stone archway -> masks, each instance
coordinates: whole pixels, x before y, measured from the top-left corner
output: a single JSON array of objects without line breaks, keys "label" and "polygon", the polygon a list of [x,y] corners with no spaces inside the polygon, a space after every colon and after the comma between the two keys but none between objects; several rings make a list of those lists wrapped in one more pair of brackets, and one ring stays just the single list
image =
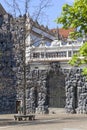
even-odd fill
[{"label": "stone archway", "polygon": [[27,101],[27,110],[29,114],[30,110],[34,112],[35,110],[37,114],[38,113],[48,113],[48,107],[62,108],[65,107],[65,77],[60,67],[58,62],[54,63],[49,64],[49,69],[47,70],[44,65],[44,69],[34,69],[30,71],[29,76],[29,81],[27,85],[27,97],[26,95],[27,99],[26,99]]},{"label": "stone archway", "polygon": [[56,63],[51,63],[51,70],[50,70],[47,78],[47,82],[48,94],[49,107],[62,108],[66,107],[65,106],[65,77],[60,67],[58,62]]}]

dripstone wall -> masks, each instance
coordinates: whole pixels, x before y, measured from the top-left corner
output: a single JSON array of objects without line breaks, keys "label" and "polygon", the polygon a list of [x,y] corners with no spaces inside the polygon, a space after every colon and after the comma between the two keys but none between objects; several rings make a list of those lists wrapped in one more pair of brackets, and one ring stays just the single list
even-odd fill
[{"label": "dripstone wall", "polygon": [[46,99],[47,93],[47,88],[46,83],[47,75],[47,71],[45,70],[33,70],[32,72],[31,70],[29,74],[28,75],[29,80],[28,78],[27,91],[27,97],[26,95],[27,99],[26,98],[27,106],[27,113],[34,112],[36,111],[38,113],[46,113],[47,103],[46,104],[47,98]]},{"label": "dripstone wall", "polygon": [[[37,69],[31,70],[29,64],[26,65],[26,84],[27,82],[26,91],[26,107],[27,113],[33,112],[42,113],[47,113],[49,104],[53,105],[54,107],[54,103],[52,104],[52,102],[59,100],[60,104],[61,105],[58,105],[63,107],[65,104],[64,105],[65,101],[61,98],[65,98],[65,93],[66,93],[66,111],[72,113],[87,113],[87,83],[85,77],[81,75],[81,71],[83,71],[79,68],[75,68],[70,71],[66,78],[66,80],[67,81],[61,80],[65,78],[60,67],[59,67],[58,63],[53,63],[49,65],[51,69],[48,73],[48,70],[39,70]],[[24,68],[23,63],[24,57],[23,59],[24,53],[24,27],[24,17],[20,17],[15,19],[10,15],[7,14],[2,16],[2,21],[0,24],[0,113],[15,113],[16,111],[16,101],[22,101],[22,108],[23,106],[23,97],[24,91],[23,93],[24,81]],[[63,100],[63,106],[61,103]],[[66,92],[64,90],[64,86],[66,91]],[[51,94],[52,91],[54,95]],[[50,97],[51,98],[53,99],[51,101]],[[52,82],[55,81],[55,83]]]},{"label": "dripstone wall", "polygon": [[[24,33],[24,17],[14,18],[8,14],[6,14],[2,16],[2,23],[0,23],[0,53],[1,51],[0,60],[0,113],[12,113],[16,112],[16,101],[22,101],[22,108],[23,106],[23,98],[24,90],[23,92],[24,82],[24,68],[23,64],[24,56]],[[47,89],[46,86],[46,81],[47,71],[45,70],[35,70],[31,71],[30,68],[30,67],[27,63],[26,68],[26,84],[27,82],[26,91],[26,105],[27,113],[31,112],[35,112],[35,111],[37,107],[37,112],[39,112],[39,113],[43,111],[43,113],[45,112],[46,100]]]},{"label": "dripstone wall", "polygon": [[87,113],[87,81],[85,77],[83,76],[82,76],[81,72],[82,74],[82,69],[78,68],[79,67],[74,67],[70,72],[66,79],[66,86],[65,84],[66,92],[66,111],[69,113]]},{"label": "dripstone wall", "polygon": [[[2,18],[0,24],[0,59],[0,113],[12,113],[16,112],[16,101],[22,99],[23,99],[23,83],[24,83],[23,79],[24,73],[23,66],[24,46],[23,47],[24,39],[24,17],[14,18],[10,15],[9,14],[5,14],[0,16]],[[29,69],[26,70],[29,71]]]},{"label": "dripstone wall", "polygon": [[16,77],[14,72],[15,64],[14,55],[13,48],[13,44],[12,35],[10,31],[10,20],[11,16],[7,14],[3,16],[1,15],[0,17],[2,18],[2,22],[0,24],[0,113],[11,113],[15,112],[15,108],[16,92]]},{"label": "dripstone wall", "polygon": [[27,96],[25,97],[27,97],[26,102],[27,100],[27,113],[34,112],[36,111],[36,113],[48,113],[48,107],[64,107],[65,105],[65,77],[63,73],[62,72],[62,71],[61,67],[60,67],[58,62],[54,63],[52,63],[48,66],[50,66],[50,70],[49,71],[44,69],[45,70],[38,70],[40,69],[33,70],[29,72],[27,77],[28,77],[27,91],[25,92],[27,92]]}]

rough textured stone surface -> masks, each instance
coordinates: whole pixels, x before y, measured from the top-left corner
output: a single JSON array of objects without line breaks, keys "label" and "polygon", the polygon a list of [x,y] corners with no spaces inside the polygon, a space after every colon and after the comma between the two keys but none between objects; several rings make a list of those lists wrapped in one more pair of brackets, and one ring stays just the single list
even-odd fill
[{"label": "rough textured stone surface", "polygon": [[[64,84],[64,78],[65,78],[59,65],[59,63],[51,63],[50,66],[51,70],[49,72],[46,70],[39,70],[37,69],[31,70],[29,64],[26,65],[26,84],[27,82],[26,89],[26,109],[27,113],[31,113],[30,112],[34,113],[35,111],[38,113],[46,113],[48,112],[48,108],[50,104],[53,106],[59,101],[59,106],[63,107],[65,102],[64,100],[65,98],[65,92],[66,90],[66,108],[67,112],[74,113],[87,113],[87,83],[85,79],[86,78],[81,75],[81,69],[79,68],[75,68],[70,71],[66,78],[66,83]],[[23,59],[24,53],[24,43],[24,30],[23,26],[24,22],[23,17],[21,17],[14,19],[9,15],[7,14],[2,17],[2,24],[0,24],[0,75],[0,113],[13,113],[17,111],[17,102],[18,100],[20,106],[23,107],[23,98],[24,90],[23,92],[24,82],[24,68],[23,63],[24,57]],[[64,91],[64,86],[65,84],[65,89]],[[52,95],[51,91],[52,92],[54,93]],[[52,103],[53,100],[53,105]]]},{"label": "rough textured stone surface", "polygon": [[16,87],[15,89],[16,83],[16,78],[15,74],[13,70],[13,68],[15,68],[14,52],[13,51],[13,43],[12,36],[10,30],[10,17],[12,16],[8,15],[4,15],[2,18],[2,22],[3,21],[1,28],[0,26],[0,113],[11,113],[15,112],[15,108],[16,92]]},{"label": "rough textured stone surface", "polygon": [[82,70],[80,68],[76,67],[74,67],[70,72],[66,79],[66,88],[65,86],[66,90],[66,111],[70,113],[87,113],[87,83],[85,77],[81,75],[83,74],[81,74]]},{"label": "rough textured stone surface", "polygon": [[[24,31],[23,24],[24,26],[24,21],[23,17],[22,17],[14,19],[9,15],[7,14],[3,16],[2,15],[3,21],[0,28],[0,52],[1,50],[0,65],[0,113],[12,113],[16,112],[17,106],[16,101],[22,102],[19,104],[22,108],[23,106],[23,98],[24,90],[23,92],[24,82],[24,65],[23,67],[24,53]],[[46,96],[47,92],[46,83],[47,71],[45,70],[32,70],[31,72],[29,65],[26,65],[26,109],[27,113],[34,112],[37,106],[37,110],[39,113],[43,111],[45,114],[45,109],[46,103],[45,105],[46,100]]]},{"label": "rough textured stone surface", "polygon": [[[18,111],[19,107],[23,107],[24,81],[24,68],[23,64],[24,58],[24,34],[24,17],[14,18],[10,15],[8,14],[4,14],[6,15],[0,16],[1,18],[2,16],[2,22],[0,25],[0,50],[1,54],[0,59],[0,113],[13,113]],[[49,99],[48,92],[49,84],[47,84],[47,76],[49,72],[46,70],[39,70],[37,69],[31,70],[29,64],[27,64],[26,67],[26,109],[27,113],[34,112],[36,111],[38,113],[47,113],[48,111],[48,97]],[[59,69],[58,65],[54,63],[52,63],[51,66],[52,71],[56,74],[56,72],[58,73],[57,69]]]},{"label": "rough textured stone surface", "polygon": [[45,70],[32,70],[34,71],[30,71],[29,75],[32,75],[30,76],[29,77],[28,83],[29,82],[28,84],[30,85],[27,85],[27,94],[26,98],[27,96],[26,102],[27,100],[27,110],[28,114],[30,112],[34,112],[36,111],[38,113],[45,113],[46,101],[47,90],[46,83],[47,71]]},{"label": "rough textured stone surface", "polygon": [[[0,27],[0,61],[0,113],[12,113],[16,112],[16,101],[19,100],[23,100],[23,86],[24,82],[23,79],[24,74],[23,65],[23,55],[24,55],[23,51],[24,35],[23,26],[24,22],[23,17],[21,17],[13,19],[13,17],[11,15],[7,14],[3,15],[3,16],[1,15],[0,17],[2,17],[2,23]],[[26,70],[28,70],[27,68]]]}]

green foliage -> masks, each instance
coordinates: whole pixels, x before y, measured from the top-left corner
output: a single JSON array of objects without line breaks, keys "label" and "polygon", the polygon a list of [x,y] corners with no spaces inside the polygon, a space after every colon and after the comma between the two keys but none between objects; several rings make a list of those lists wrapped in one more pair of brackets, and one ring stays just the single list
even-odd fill
[{"label": "green foliage", "polygon": [[[69,62],[69,64],[71,64],[73,66],[80,66],[82,64],[87,64],[87,42],[85,42],[81,48],[79,50],[77,54],[73,55],[73,56]],[[87,76],[87,68],[86,66],[83,70],[82,74]]]},{"label": "green foliage", "polygon": [[78,65],[77,60],[78,62],[78,55],[76,53],[75,55],[73,55],[72,59],[69,61],[69,65],[70,63],[73,67],[74,65],[77,66]]},{"label": "green foliage", "polygon": [[79,51],[81,55],[85,57],[86,55],[87,57],[87,42],[85,42],[82,47],[81,47]]},{"label": "green foliage", "polygon": [[[74,0],[74,3],[71,5],[65,4],[62,8],[62,12],[60,17],[56,19],[56,22],[62,24],[63,24],[63,28],[67,29],[68,28],[74,28],[75,30],[75,31],[71,33],[71,38],[75,39],[79,37],[83,36],[83,34],[87,35],[87,0]],[[72,65],[76,65],[87,64],[87,41],[86,44],[85,42],[79,50],[78,54],[75,54],[69,62]],[[87,76],[87,68],[86,66],[83,70],[83,74]]]},{"label": "green foliage", "polygon": [[82,74],[86,76],[87,78],[87,70],[86,66],[83,70]]},{"label": "green foliage", "polygon": [[81,64],[85,64],[84,59],[80,54],[78,51],[78,54],[74,54],[71,59],[70,61],[69,59],[69,64],[71,64],[73,66],[80,66]]},{"label": "green foliage", "polygon": [[68,28],[74,28],[76,29],[74,33],[73,32],[73,37],[75,38],[79,36],[82,36],[83,32],[86,34],[87,32],[87,0],[75,0],[72,6],[67,4],[65,4],[62,8],[62,12],[60,17],[56,19],[56,22],[62,24],[63,24],[63,28],[67,29]]}]

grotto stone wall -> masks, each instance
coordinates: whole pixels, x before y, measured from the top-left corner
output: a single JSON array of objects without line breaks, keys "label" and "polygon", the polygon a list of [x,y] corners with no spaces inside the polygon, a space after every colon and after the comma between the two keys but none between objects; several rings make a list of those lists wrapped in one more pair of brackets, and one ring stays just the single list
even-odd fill
[{"label": "grotto stone wall", "polygon": [[[47,108],[47,88],[46,84],[47,74],[47,70],[32,70],[31,72],[31,69],[27,76],[28,77],[27,82],[28,80],[27,84],[26,97],[26,107],[27,113],[31,113],[29,112],[35,113],[33,112],[40,113],[46,113],[48,109]],[[21,93],[20,95],[22,95]],[[20,93],[20,90],[19,91]],[[19,94],[18,95],[19,97]]]},{"label": "grotto stone wall", "polygon": [[[23,107],[23,97],[24,91],[23,93],[24,80],[23,82],[24,76],[24,68],[23,63],[24,57],[23,59],[24,53],[24,30],[23,26],[24,24],[24,17],[14,18],[10,15],[8,14],[6,14],[2,16],[2,23],[0,23],[0,50],[1,54],[0,59],[0,113],[15,113],[16,111],[17,106],[16,102],[19,101],[21,101],[21,107]],[[48,72],[49,74],[48,70],[31,70],[29,64],[27,64],[26,67],[26,84],[27,82],[26,91],[26,107],[27,113],[34,112],[36,111],[38,113],[44,113],[48,112],[48,89],[47,78]],[[51,68],[53,68],[56,73],[57,66],[55,70],[55,63],[54,65],[52,64]]]},{"label": "grotto stone wall", "polygon": [[[15,113],[16,111],[16,101],[21,101],[21,106],[23,107],[23,93],[24,80],[23,82],[24,76],[24,68],[23,64],[24,48],[24,27],[23,29],[24,21],[24,17],[14,18],[8,14],[6,14],[2,16],[2,24],[0,24],[0,50],[1,54],[0,59],[0,113]],[[31,112],[35,112],[35,111],[37,107],[37,112],[41,112],[45,113],[47,108],[46,98],[47,92],[46,84],[47,70],[35,70],[31,71],[29,65],[26,65],[26,84],[27,82],[26,91],[26,107],[27,113]]]},{"label": "grotto stone wall", "polygon": [[85,113],[86,115],[87,111],[87,82],[85,77],[83,76],[82,76],[81,72],[82,74],[82,69],[77,67],[74,67],[70,72],[66,78],[66,83],[65,87],[66,91],[66,107],[65,107],[67,112],[70,113]]},{"label": "grotto stone wall", "polygon": [[[59,107],[64,107],[65,105],[65,77],[63,73],[62,74],[62,70],[61,67],[60,67],[58,62],[54,63],[49,64],[50,68],[50,70],[38,70],[40,69],[32,70],[30,68],[30,71],[27,76],[27,81],[28,81],[26,93],[27,94],[26,97],[27,109],[27,113],[33,112],[40,113],[48,113],[48,107]],[[53,98],[54,101],[52,102],[56,102],[56,106],[55,105],[51,103],[53,105],[51,106],[50,105],[51,98]],[[52,93],[54,93],[55,97],[55,98],[51,97],[52,95],[50,90],[52,89]],[[60,101],[62,104],[59,103]],[[52,81],[51,83],[49,82]],[[58,101],[59,99],[59,102]]]},{"label": "grotto stone wall", "polygon": [[[62,99],[62,96],[64,96],[66,90],[66,105],[65,107],[67,112],[72,113],[87,113],[87,83],[85,77],[81,75],[82,70],[79,68],[73,68],[67,76],[66,79],[65,84],[64,84],[64,80],[62,83],[62,79],[64,79],[64,76],[61,69],[59,65],[59,63],[51,63],[50,66],[51,70],[50,71],[43,69],[45,70],[39,70],[37,69],[31,70],[29,64],[26,67],[26,80],[27,84],[26,89],[26,107],[27,113],[33,112],[42,113],[47,113],[48,111],[49,103],[51,100],[49,102],[50,95],[50,91],[52,87],[52,92],[54,89],[54,93],[57,93],[57,92],[56,88],[59,87],[64,90],[64,85],[65,85],[65,91],[60,91],[63,92],[62,94],[58,93]],[[24,30],[23,26],[24,22],[23,17],[18,18],[14,19],[10,15],[6,14],[7,15],[2,16],[3,20],[2,24],[0,24],[0,54],[1,52],[0,59],[0,113],[15,113],[16,111],[16,101],[22,101],[21,105],[23,108],[23,89],[24,83],[23,78],[24,74],[23,65],[23,42]],[[57,101],[56,96],[53,100]],[[54,79],[55,83],[54,85],[53,81]],[[60,100],[61,102],[64,100]]]},{"label": "grotto stone wall", "polygon": [[7,14],[3,16],[1,15],[0,17],[2,17],[2,21],[0,25],[0,113],[13,113],[15,112],[15,108],[16,92],[16,77],[14,72],[15,64],[16,66],[14,58],[13,45],[12,35],[10,31],[10,20],[11,16]]},{"label": "grotto stone wall", "polygon": [[[2,21],[0,21],[0,54],[0,113],[12,113],[16,112],[16,101],[22,99],[20,97],[24,98],[23,97],[23,78],[24,74],[23,67],[23,55],[24,55],[23,51],[24,45],[23,47],[24,39],[24,27],[23,29],[24,21],[24,17],[14,18],[10,15],[8,14],[4,14],[6,15],[0,15],[1,18],[2,16]],[[27,68],[27,73],[29,70],[27,66]],[[18,96],[18,92],[19,92],[19,96]],[[17,98],[19,97],[19,99]],[[19,91],[20,90],[20,93]]]}]

